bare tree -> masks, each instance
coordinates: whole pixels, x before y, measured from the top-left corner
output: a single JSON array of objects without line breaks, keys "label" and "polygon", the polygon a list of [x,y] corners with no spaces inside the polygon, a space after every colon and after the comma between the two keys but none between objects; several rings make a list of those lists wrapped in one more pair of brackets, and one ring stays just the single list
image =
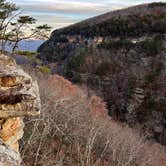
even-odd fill
[{"label": "bare tree", "polygon": [[100,107],[100,112],[105,112],[105,108],[102,101],[97,104],[91,98],[86,96],[85,93],[76,86],[72,85],[70,82],[59,76],[52,76],[47,78],[40,78],[39,82],[41,90],[42,105],[43,113],[40,118],[26,121],[26,132],[22,144],[21,153],[22,151],[22,157],[25,165],[46,166],[65,166],[108,166],[154,166],[159,165],[164,166],[166,162],[165,155],[160,146],[155,146],[157,145],[145,141],[145,137],[134,131],[128,127],[118,124],[112,120],[107,116],[101,116],[101,114],[97,114],[94,108]]}]

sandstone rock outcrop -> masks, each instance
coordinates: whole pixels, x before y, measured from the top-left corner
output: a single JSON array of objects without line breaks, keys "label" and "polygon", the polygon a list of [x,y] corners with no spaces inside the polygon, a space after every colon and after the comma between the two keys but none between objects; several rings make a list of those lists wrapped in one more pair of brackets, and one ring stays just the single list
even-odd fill
[{"label": "sandstone rock outcrop", "polygon": [[23,117],[28,116],[34,116],[40,114],[41,105],[40,104],[39,88],[38,87],[37,82],[33,81],[32,78],[19,67],[18,67],[13,59],[7,56],[1,54],[0,57],[0,165],[3,166],[14,165],[19,165],[20,161],[18,140],[22,138],[24,125],[23,121]]}]

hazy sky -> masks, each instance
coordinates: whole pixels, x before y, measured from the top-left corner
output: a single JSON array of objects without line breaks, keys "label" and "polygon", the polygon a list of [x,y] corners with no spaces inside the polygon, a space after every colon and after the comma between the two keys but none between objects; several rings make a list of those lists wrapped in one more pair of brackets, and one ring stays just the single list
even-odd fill
[{"label": "hazy sky", "polygon": [[[9,1],[16,3],[22,10],[23,8],[23,14],[26,15],[30,15],[34,17],[38,20],[39,24],[46,24],[46,23],[50,25],[55,29],[66,26],[73,23],[83,20],[90,17],[94,16],[113,10],[122,8],[133,5],[144,3],[153,2],[154,0],[8,0]],[[164,0],[161,2],[166,2],[166,0]],[[156,0],[154,1],[160,1],[162,0]]]}]

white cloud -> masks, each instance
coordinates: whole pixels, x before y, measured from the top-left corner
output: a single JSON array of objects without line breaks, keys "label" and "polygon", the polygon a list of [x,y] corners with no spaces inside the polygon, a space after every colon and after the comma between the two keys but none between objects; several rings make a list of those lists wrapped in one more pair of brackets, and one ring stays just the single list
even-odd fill
[{"label": "white cloud", "polygon": [[[66,26],[80,21],[89,17],[95,16],[113,10],[136,4],[143,3],[152,2],[153,0],[7,0],[13,2],[20,6],[22,9],[30,15],[34,17],[38,20],[40,24],[48,23],[49,24],[55,28],[58,28]],[[161,1],[159,0],[154,0],[156,1]]]},{"label": "white cloud", "polygon": [[[30,1],[24,0],[20,0],[17,4],[29,15],[31,15],[37,19],[39,24],[44,24],[46,23],[50,25],[55,28],[60,28],[80,21],[89,17],[95,16],[109,11],[115,9],[120,8],[121,6],[114,4],[103,4],[100,2],[88,2],[84,1],[68,0],[29,0]],[[63,17],[58,15],[58,14],[63,15]]]},{"label": "white cloud", "polygon": [[43,11],[56,12],[71,13],[88,14],[100,14],[111,10],[112,9],[122,8],[121,7],[123,6],[116,4],[109,4],[109,5],[104,3],[90,2],[72,1],[60,0],[62,1],[56,0],[47,0],[49,1],[41,0],[37,0],[33,1],[29,1],[25,3],[24,1],[18,3],[20,6],[26,9],[36,10]]},{"label": "white cloud", "polygon": [[43,15],[37,16],[39,15],[34,15],[34,17],[38,20],[37,24],[48,24],[53,27],[55,28],[59,28],[67,26],[77,22],[80,21],[79,19],[67,17],[53,16],[55,15],[50,16],[52,15]]}]

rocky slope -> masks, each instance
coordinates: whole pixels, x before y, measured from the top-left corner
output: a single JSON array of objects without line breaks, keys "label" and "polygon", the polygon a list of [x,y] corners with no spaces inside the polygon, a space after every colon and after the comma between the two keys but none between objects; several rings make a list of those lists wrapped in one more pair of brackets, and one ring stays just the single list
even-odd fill
[{"label": "rocky slope", "polygon": [[16,65],[15,61],[11,58],[1,54],[0,57],[0,165],[3,166],[10,166],[8,165],[17,166],[20,164],[21,160],[19,154],[19,146],[18,141],[22,138],[23,134],[23,130],[24,126],[23,117],[28,116],[32,116],[39,115],[40,111],[40,102],[39,91],[38,86],[36,82],[32,81],[32,78]]}]

